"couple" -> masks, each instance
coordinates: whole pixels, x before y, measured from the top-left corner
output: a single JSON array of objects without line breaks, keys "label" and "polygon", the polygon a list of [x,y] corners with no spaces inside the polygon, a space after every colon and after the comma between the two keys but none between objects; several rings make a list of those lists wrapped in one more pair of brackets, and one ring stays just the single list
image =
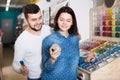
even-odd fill
[{"label": "couple", "polygon": [[[87,58],[80,57],[79,53],[79,39],[80,41],[77,25],[76,18],[74,13],[72,9],[69,7],[63,6],[65,7],[60,8],[60,9],[57,13],[54,20],[54,33],[50,34],[50,27],[43,25],[42,24],[42,15],[39,7],[35,4],[28,4],[23,7],[23,12],[25,16],[25,22],[26,22],[28,26],[20,35],[17,39],[14,46],[14,55],[13,64],[12,64],[15,71],[24,75],[28,77],[28,80],[76,80],[77,78],[77,71],[78,65],[79,65],[84,62],[90,62],[94,57],[95,59],[94,54],[90,54]],[[58,45],[60,45],[56,47],[55,50],[53,45],[54,43]]]}]

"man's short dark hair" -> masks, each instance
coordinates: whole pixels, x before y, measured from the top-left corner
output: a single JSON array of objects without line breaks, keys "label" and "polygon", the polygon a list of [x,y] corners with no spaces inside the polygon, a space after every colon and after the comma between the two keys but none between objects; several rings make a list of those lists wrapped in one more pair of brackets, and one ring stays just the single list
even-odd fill
[{"label": "man's short dark hair", "polygon": [[38,5],[34,4],[28,4],[23,7],[23,11],[25,18],[28,18],[28,13],[33,14],[35,14],[40,11],[40,9]]}]

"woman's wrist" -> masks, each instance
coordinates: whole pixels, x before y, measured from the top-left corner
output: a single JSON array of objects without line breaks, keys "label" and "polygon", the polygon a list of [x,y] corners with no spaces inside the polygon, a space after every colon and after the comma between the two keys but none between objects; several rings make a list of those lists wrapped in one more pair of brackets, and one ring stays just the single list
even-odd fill
[{"label": "woman's wrist", "polygon": [[53,63],[55,63],[57,58],[50,57],[50,61]]},{"label": "woman's wrist", "polygon": [[85,58],[84,61],[87,62],[87,58]]}]

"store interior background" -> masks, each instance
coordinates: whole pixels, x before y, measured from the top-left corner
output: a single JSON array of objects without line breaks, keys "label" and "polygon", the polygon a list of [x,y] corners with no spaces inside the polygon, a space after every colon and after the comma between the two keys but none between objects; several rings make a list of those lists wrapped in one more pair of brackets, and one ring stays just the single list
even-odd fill
[{"label": "store interior background", "polygon": [[[5,11],[5,7],[2,7],[5,5],[1,5],[0,8],[0,29],[1,29],[3,33],[2,37],[2,41],[1,45],[3,46],[2,55],[2,76],[3,74],[2,80],[22,80],[26,79],[22,76],[14,73],[14,72],[11,67],[11,64],[13,56],[14,53],[12,52],[14,51],[13,48],[14,43],[16,39],[16,28],[18,25],[18,17],[21,17],[21,13],[22,7],[23,5],[19,7],[17,5],[9,8],[9,11]],[[51,12],[55,13],[59,8],[60,7],[67,4],[66,3],[66,2],[62,4],[58,5],[56,5],[58,1],[67,1],[68,5],[69,6],[73,9],[76,15],[78,27],[79,28],[79,32],[81,35],[81,41],[83,41],[89,38],[89,26],[90,28],[89,23],[90,25],[89,20],[89,14],[90,8],[92,8],[103,4],[104,0],[50,0],[48,3],[47,0],[40,0],[35,4],[38,4],[40,6],[41,10],[48,10],[50,6],[51,10]],[[17,78],[14,77],[17,76]]]},{"label": "store interior background", "polygon": [[[2,43],[14,43],[15,39],[16,39],[15,34],[16,27],[18,22],[17,23],[18,17],[21,13],[21,7],[16,8],[18,7],[16,6],[17,7],[9,8],[9,11],[5,11],[5,8],[4,7],[0,8],[1,9],[0,12],[1,15],[0,20],[0,28],[2,29],[3,33],[3,39]],[[83,1],[75,0],[76,1],[70,0],[64,0],[67,1],[69,6],[72,7],[75,12],[76,16],[79,29],[79,31],[81,35],[82,39],[80,40],[84,40],[88,38],[89,38],[89,11],[91,7],[92,9],[93,5],[93,0],[87,0]],[[60,0],[50,0],[50,2],[48,2],[45,0],[41,0],[35,4],[38,4],[42,10],[48,10],[50,6],[51,10],[51,13],[53,10],[55,13],[58,8],[59,10],[59,7],[54,7],[58,5],[55,4]],[[64,3],[63,5],[65,5]]]}]

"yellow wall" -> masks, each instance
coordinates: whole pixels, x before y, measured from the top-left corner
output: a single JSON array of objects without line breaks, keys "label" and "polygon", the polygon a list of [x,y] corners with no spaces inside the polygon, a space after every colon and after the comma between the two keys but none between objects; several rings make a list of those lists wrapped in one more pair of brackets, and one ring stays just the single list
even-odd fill
[{"label": "yellow wall", "polygon": [[40,1],[41,0],[29,0],[31,1],[27,4],[34,4]]}]

